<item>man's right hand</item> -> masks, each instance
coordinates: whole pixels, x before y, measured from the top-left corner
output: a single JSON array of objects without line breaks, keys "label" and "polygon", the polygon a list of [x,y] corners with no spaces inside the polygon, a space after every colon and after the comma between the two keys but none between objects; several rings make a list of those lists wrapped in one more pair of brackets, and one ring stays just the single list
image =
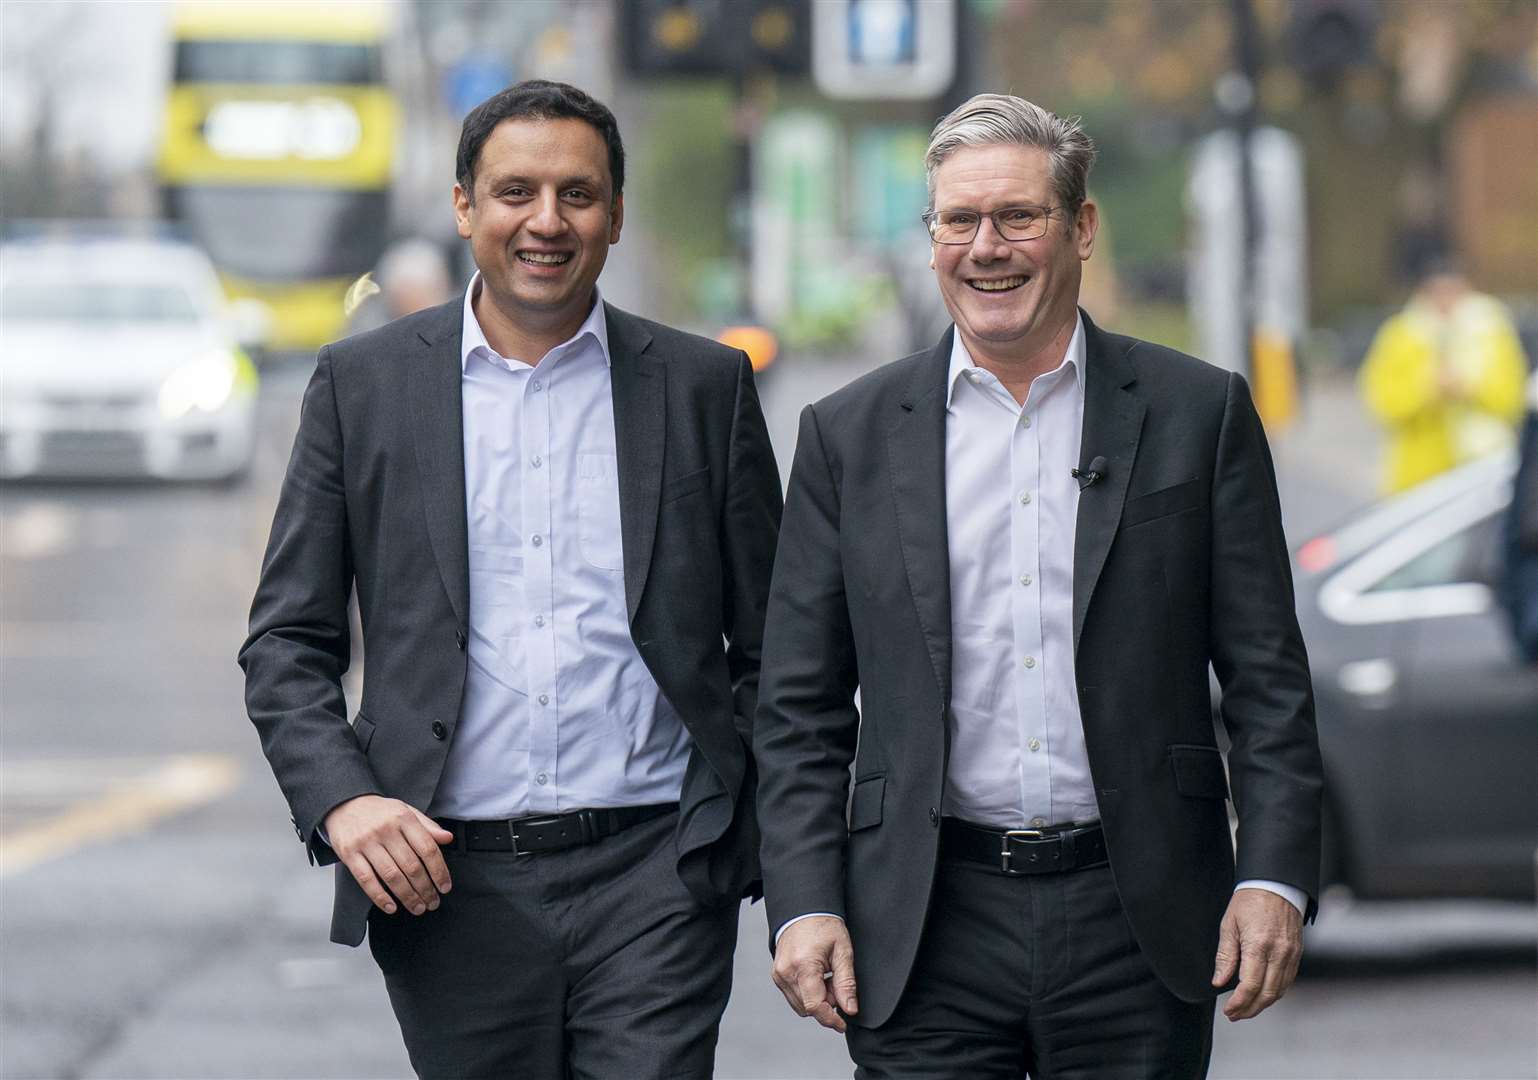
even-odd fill
[{"label": "man's right hand", "polygon": [[396,911],[396,898],[415,916],[438,908],[440,895],[449,892],[452,882],[438,845],[453,842],[453,835],[405,802],[376,795],[362,795],[337,805],[324,817],[323,826],[329,844],[373,903],[389,915]]},{"label": "man's right hand", "polygon": [[813,916],[796,921],[783,931],[776,947],[772,978],[793,1010],[800,1016],[811,1016],[824,1026],[839,1032],[846,1031],[846,1023],[837,1010],[852,1016],[858,1012],[852,943],[843,920],[834,916]]}]

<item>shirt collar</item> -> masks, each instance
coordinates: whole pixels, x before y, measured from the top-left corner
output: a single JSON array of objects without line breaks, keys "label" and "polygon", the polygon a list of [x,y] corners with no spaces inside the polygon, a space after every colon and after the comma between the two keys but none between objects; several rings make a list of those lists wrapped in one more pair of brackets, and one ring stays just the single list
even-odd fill
[{"label": "shirt collar", "polygon": [[[462,373],[471,357],[478,349],[483,349],[491,356],[500,356],[489,344],[473,309],[473,300],[481,281],[481,274],[477,269],[466,289],[463,305],[461,349]],[[611,364],[606,320],[601,292],[595,282],[593,293],[593,305],[588,315],[571,338],[552,349],[551,353],[566,349],[590,333],[595,340],[606,366]],[[537,364],[541,358],[536,358],[531,364]]]},{"label": "shirt collar", "polygon": [[[1055,381],[1066,367],[1071,371],[1078,396],[1082,402],[1084,390],[1084,368],[1086,357],[1086,344],[1082,317],[1076,310],[1074,331],[1066,350],[1063,360],[1058,367],[1037,378]],[[978,368],[964,344],[958,328],[954,333],[948,372],[946,407],[951,406],[957,384],[967,371]]]}]

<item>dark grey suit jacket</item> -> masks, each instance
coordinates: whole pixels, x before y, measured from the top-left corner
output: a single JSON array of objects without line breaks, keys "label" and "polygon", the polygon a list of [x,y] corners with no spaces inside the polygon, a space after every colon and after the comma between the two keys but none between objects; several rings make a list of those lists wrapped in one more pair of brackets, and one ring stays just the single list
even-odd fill
[{"label": "dark grey suit jacket", "polygon": [[[315,829],[330,809],[359,794],[380,793],[425,809],[432,799],[458,720],[467,667],[469,588],[461,400],[462,298],[323,348],[308,388],[240,658],[246,674],[246,706],[313,862],[337,861]],[[753,811],[754,775],[748,750],[757,695],[762,627],[781,504],[779,479],[747,359],[742,352],[606,307],[617,445],[625,592],[632,635],[645,663],[684,722],[694,743],[683,786],[678,842],[680,877],[703,903],[719,903],[756,889],[758,836]],[[348,600],[356,587],[368,657],[360,713],[349,727],[340,681],[350,656]],[[369,902],[346,868],[338,864],[331,939],[355,945],[363,939]]]},{"label": "dark grey suit jacket", "polygon": [[[1317,894],[1321,777],[1307,660],[1294,613],[1290,569],[1268,447],[1243,379],[1163,347],[1099,331],[1086,316],[1085,410],[1079,467],[1105,456],[1105,478],[1081,493],[1074,554],[1073,629],[1082,724],[1117,888],[1138,941],[1161,979],[1184,1000],[1207,998],[1220,919],[1236,879],[1226,810],[1229,785],[1215,739],[1209,700],[1208,661],[1223,683],[1240,877],[1278,880]],[[897,1005],[917,952],[934,878],[947,763],[952,652],[945,486],[945,386],[952,341],[949,333],[935,348],[883,368],[804,410],[772,587],[756,735],[766,903],[771,929],[804,912],[843,914],[852,934],[861,1002],[857,1023],[878,1027]],[[857,717],[851,695],[859,685],[862,715]]]}]

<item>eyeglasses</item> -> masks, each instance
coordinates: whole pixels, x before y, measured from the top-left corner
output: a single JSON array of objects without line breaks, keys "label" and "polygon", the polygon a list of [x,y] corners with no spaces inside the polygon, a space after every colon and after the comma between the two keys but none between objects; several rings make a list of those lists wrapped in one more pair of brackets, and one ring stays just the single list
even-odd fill
[{"label": "eyeglasses", "polygon": [[[987,215],[992,220],[995,231],[1005,240],[1021,241],[1039,238],[1046,233],[1051,216],[1063,213],[1059,208],[1028,205],[1002,208]],[[983,214],[970,210],[929,210],[922,215],[932,239],[939,244],[961,245],[972,243],[977,234]]]}]

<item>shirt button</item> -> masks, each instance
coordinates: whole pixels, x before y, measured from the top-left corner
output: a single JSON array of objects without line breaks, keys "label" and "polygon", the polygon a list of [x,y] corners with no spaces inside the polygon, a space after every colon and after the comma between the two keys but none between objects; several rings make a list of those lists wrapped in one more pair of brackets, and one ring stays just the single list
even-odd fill
[{"label": "shirt button", "polygon": [[538,391],[542,389],[542,383],[539,379],[532,380],[532,388],[534,391]]},{"label": "shirt button", "polygon": [[1039,750],[1041,745],[1039,739],[1033,737],[1029,739],[1027,745],[1032,752],[1035,752]]},{"label": "shirt button", "polygon": [[1031,496],[1029,492],[1022,492],[1019,498],[1020,503],[1023,505],[1028,505],[1031,501]]},{"label": "shirt button", "polygon": [[545,623],[545,617],[541,614],[539,614],[534,617],[534,624],[538,627],[543,627]]},{"label": "shirt button", "polygon": [[531,541],[532,545],[537,548],[542,546],[543,540],[539,534],[532,535]]},{"label": "shirt button", "polygon": [[1036,666],[1036,661],[1034,657],[1030,656],[1025,656],[1022,662],[1025,668],[1032,669]]},{"label": "shirt button", "polygon": [[1031,575],[1027,574],[1022,574],[1019,579],[1020,584],[1023,586],[1027,586],[1031,585],[1032,581]]},{"label": "shirt button", "polygon": [[546,785],[548,781],[548,775],[542,772],[536,775],[536,783],[542,786]]},{"label": "shirt button", "polygon": [[541,693],[537,699],[538,703],[543,706],[549,704],[549,695]]},{"label": "shirt button", "polygon": [[1022,415],[1021,420],[1021,425],[1025,428],[1030,428],[1031,424],[1031,418],[1027,415]]},{"label": "shirt button", "polygon": [[441,741],[446,738],[446,730],[443,724],[439,721],[434,721],[431,726],[431,732],[434,738]]},{"label": "shirt button", "polygon": [[532,466],[537,469],[542,466],[542,458],[537,455],[532,460]]},{"label": "shirt button", "polygon": [[1044,818],[1038,816],[1031,818],[1030,825],[1035,828],[1041,828],[1047,824]]}]

